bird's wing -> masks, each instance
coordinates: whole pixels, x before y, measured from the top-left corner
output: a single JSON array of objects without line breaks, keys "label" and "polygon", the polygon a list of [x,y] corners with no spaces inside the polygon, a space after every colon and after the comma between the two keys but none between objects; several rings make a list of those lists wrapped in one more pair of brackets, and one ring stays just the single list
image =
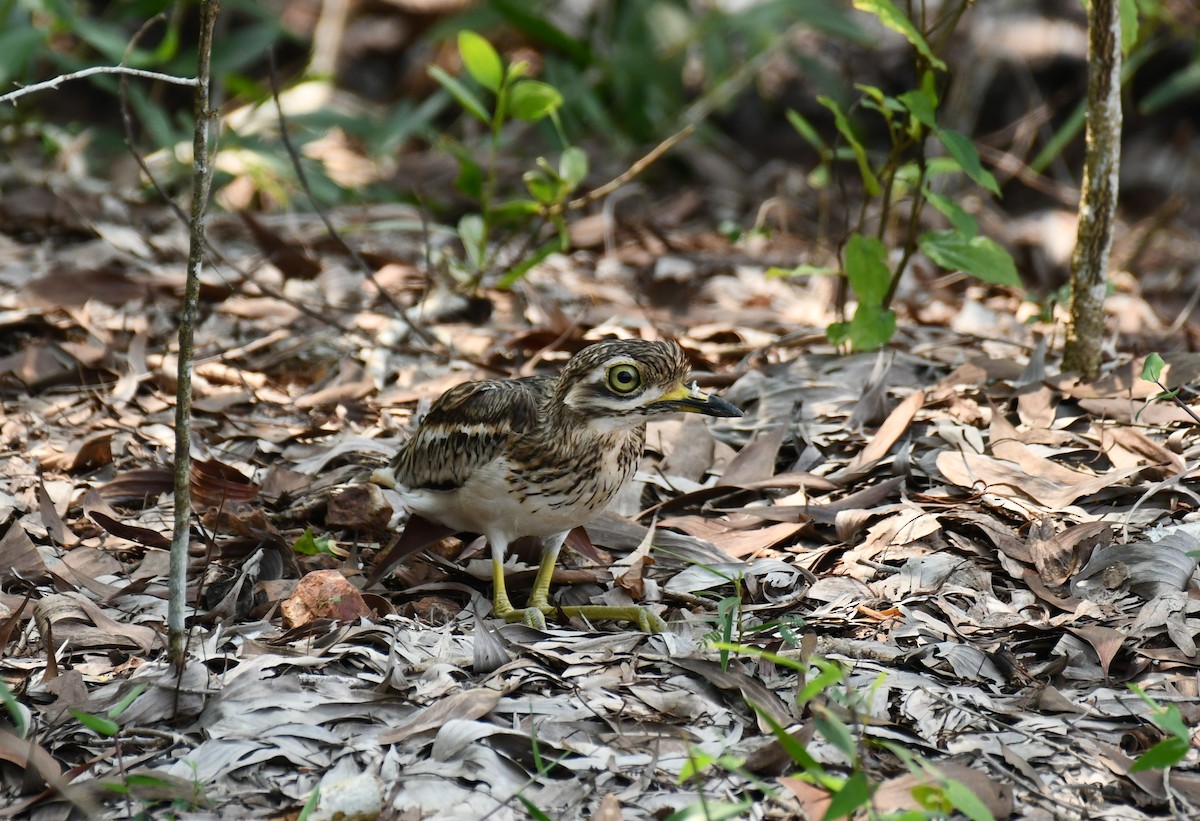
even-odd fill
[{"label": "bird's wing", "polygon": [[554,380],[547,377],[531,377],[517,380],[477,381],[464,383],[448,390],[435,402],[410,440],[403,445],[393,461],[396,481],[410,489],[451,490],[463,485],[473,472],[500,455],[509,441],[533,428],[537,422],[541,403],[551,390]]}]

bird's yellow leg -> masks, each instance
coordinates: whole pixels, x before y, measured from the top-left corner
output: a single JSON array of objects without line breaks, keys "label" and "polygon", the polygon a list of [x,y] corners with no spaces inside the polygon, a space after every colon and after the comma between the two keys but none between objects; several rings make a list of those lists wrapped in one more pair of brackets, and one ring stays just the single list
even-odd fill
[{"label": "bird's yellow leg", "polygon": [[492,565],[493,573],[493,612],[496,617],[506,618],[515,611],[508,597],[505,582],[505,574],[503,562],[493,559]]},{"label": "bird's yellow leg", "polygon": [[648,633],[659,633],[667,631],[667,625],[658,615],[640,606],[611,606],[595,605],[554,607],[548,603],[549,589],[559,553],[567,535],[563,533],[546,541],[541,562],[528,602],[529,610],[536,608],[546,616],[553,616],[560,611],[568,617],[580,617],[597,621],[607,620],[626,621],[637,624],[639,628]]},{"label": "bird's yellow leg", "polygon": [[548,538],[544,544],[542,556],[528,602],[528,608],[536,608],[548,616],[555,611],[548,600],[550,586],[561,547],[567,537],[567,533],[562,533]]},{"label": "bird's yellow leg", "polygon": [[505,581],[504,556],[507,546],[505,542],[489,539],[492,549],[493,591],[493,615],[508,622],[523,622],[528,626],[538,629],[546,629],[546,618],[541,609],[536,607],[530,607],[520,610],[513,607],[507,593]]}]

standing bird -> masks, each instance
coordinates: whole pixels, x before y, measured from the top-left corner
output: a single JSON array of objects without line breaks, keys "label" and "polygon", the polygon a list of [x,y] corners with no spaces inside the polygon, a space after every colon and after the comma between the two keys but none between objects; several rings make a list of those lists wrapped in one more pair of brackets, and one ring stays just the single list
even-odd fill
[{"label": "standing bird", "polygon": [[[570,531],[604,510],[634,473],[644,449],[646,420],[678,411],[737,418],[743,413],[730,403],[686,382],[690,366],[678,343],[614,339],[589,345],[569,360],[558,378],[546,377],[466,382],[443,393],[392,461],[393,476],[411,513],[455,531],[483,534],[491,548],[494,587],[493,612],[499,617],[541,628],[558,609],[548,603],[549,587],[559,552]],[[542,537],[543,555],[526,609],[512,606],[505,587],[504,560],[509,543],[522,536]],[[568,616],[632,621],[648,632],[661,632],[667,625],[644,607],[581,606],[560,608]]]}]

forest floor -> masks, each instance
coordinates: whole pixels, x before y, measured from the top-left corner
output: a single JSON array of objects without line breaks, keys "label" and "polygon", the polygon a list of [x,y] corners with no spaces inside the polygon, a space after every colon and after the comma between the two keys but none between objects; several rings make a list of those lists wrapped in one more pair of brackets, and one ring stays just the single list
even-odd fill
[{"label": "forest floor", "polygon": [[[5,817],[66,818],[73,808],[96,817],[293,817],[320,787],[315,819],[362,804],[401,818],[660,818],[689,807],[712,814],[724,803],[753,818],[822,817],[837,783],[876,785],[870,805],[880,813],[915,807],[914,785],[968,808],[962,789],[997,818],[1196,818],[1200,812],[1200,760],[1194,748],[1176,768],[1130,771],[1132,760],[1164,737],[1150,700],[1196,726],[1198,669],[1196,421],[1139,376],[1142,352],[1163,350],[1171,386],[1196,385],[1200,372],[1187,315],[1162,319],[1151,303],[1178,305],[1197,286],[1169,274],[1197,246],[1185,228],[1159,230],[1142,252],[1158,275],[1119,278],[1108,304],[1115,332],[1104,377],[1088,385],[1056,372],[1062,309],[1041,319],[1030,297],[917,270],[898,297],[898,336],[884,354],[840,355],[819,332],[835,316],[833,281],[767,279],[764,268],[806,250],[784,231],[732,243],[668,216],[686,210],[687,191],[656,201],[651,222],[610,224],[610,244],[551,259],[508,292],[490,292],[491,318],[466,322],[426,287],[416,212],[337,211],[334,218],[378,269],[370,279],[333,246],[315,217],[214,217],[197,340],[193,491],[197,512],[189,564],[188,666],[179,679],[164,664],[177,313],[186,257],[186,228],[168,212],[85,191],[31,183],[21,198],[31,235],[0,238],[0,381],[5,386],[0,434],[0,678],[17,697],[1,735]],[[702,381],[747,411],[742,419],[655,422],[636,483],[588,532],[610,564],[567,553],[555,581],[560,603],[641,601],[661,613],[670,632],[648,636],[621,624],[552,623],[544,632],[491,619],[487,563],[470,538],[445,540],[334,610],[301,582],[324,569],[360,588],[404,517],[397,499],[364,482],[395,451],[422,405],[453,384],[478,375],[552,373],[586,342],[608,335],[679,339]],[[771,729],[782,726],[812,757],[806,775]],[[535,553],[509,570],[517,597],[529,584]],[[80,720],[113,712],[120,732]],[[426,306],[401,320],[393,304]]]}]

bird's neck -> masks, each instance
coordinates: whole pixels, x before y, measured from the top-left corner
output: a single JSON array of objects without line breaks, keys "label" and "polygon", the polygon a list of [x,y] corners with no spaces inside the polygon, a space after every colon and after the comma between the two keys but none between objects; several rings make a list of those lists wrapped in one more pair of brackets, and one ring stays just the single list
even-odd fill
[{"label": "bird's neck", "polygon": [[608,449],[617,450],[636,447],[640,450],[645,440],[645,423],[641,422],[631,425],[629,420],[602,414],[592,414],[570,406],[563,402],[550,400],[544,405],[542,411],[542,421],[536,433],[549,446],[562,445],[557,440],[565,435],[577,442],[587,441],[590,449]]}]

